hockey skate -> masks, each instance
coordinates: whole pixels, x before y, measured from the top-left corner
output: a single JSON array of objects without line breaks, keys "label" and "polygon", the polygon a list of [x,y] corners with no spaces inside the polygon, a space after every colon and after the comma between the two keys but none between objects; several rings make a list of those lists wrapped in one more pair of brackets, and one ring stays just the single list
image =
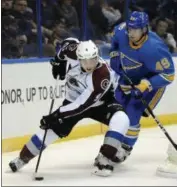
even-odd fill
[{"label": "hockey skate", "polygon": [[25,165],[28,164],[22,160],[22,159],[18,157],[16,158],[9,163],[9,166],[13,172],[15,172],[19,170]]},{"label": "hockey skate", "polygon": [[125,144],[121,144],[123,145],[118,149],[116,155],[115,154],[115,158],[112,159],[112,161],[118,164],[119,164],[125,161],[130,155],[133,148]]},{"label": "hockey skate", "polygon": [[[128,157],[129,157],[133,148],[131,147],[126,146],[128,145],[122,144],[122,145],[121,149],[120,147],[116,154],[114,158],[113,157],[112,162],[114,165],[124,162],[127,158]],[[98,159],[99,155],[95,158],[94,165],[95,166],[96,166],[98,162]]]},{"label": "hockey skate", "polygon": [[99,154],[96,158],[94,164],[94,169],[92,173],[99,176],[103,176],[106,177],[111,175],[113,171],[114,167],[114,163],[110,160],[104,156],[100,153]]},{"label": "hockey skate", "polygon": [[173,144],[169,144],[167,152],[168,156],[164,162],[164,163],[161,164],[157,169],[156,174],[160,176],[166,177],[177,178],[177,152],[173,146],[171,145]]},{"label": "hockey skate", "polygon": [[167,158],[164,163],[160,165],[157,169],[156,174],[160,176],[172,178],[177,178],[177,163],[176,163],[172,161],[168,158]]}]

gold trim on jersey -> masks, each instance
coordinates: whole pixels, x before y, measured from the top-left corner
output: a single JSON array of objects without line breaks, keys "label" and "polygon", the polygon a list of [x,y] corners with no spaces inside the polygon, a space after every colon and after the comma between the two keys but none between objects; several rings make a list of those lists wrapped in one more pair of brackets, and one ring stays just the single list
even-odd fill
[{"label": "gold trim on jersey", "polygon": [[[165,90],[164,86],[163,88],[158,89],[158,90],[152,99],[149,104],[149,106],[151,109],[152,111],[161,98]],[[146,108],[145,111],[148,116],[150,114]]]},{"label": "gold trim on jersey", "polygon": [[[143,64],[127,56],[123,53],[121,51],[120,55],[121,63],[123,69],[125,70],[129,70],[138,68],[142,66]],[[128,59],[131,63],[131,66],[125,66],[123,60],[124,58]]]},{"label": "gold trim on jersey", "polygon": [[128,133],[127,131],[126,136],[133,136],[137,137],[140,131],[141,130],[128,130]]},{"label": "gold trim on jersey", "polygon": [[147,42],[148,36],[149,35],[146,35],[142,37],[136,44],[136,45],[131,41],[129,39],[129,44],[131,48],[136,49],[138,49],[142,47],[142,46],[145,42],[146,40]]},{"label": "gold trim on jersey", "polygon": [[169,82],[172,82],[174,80],[175,76],[174,74],[166,74],[163,73],[159,75],[164,79]]},{"label": "gold trim on jersey", "polygon": [[129,127],[129,128],[125,136],[129,138],[134,138],[138,137],[140,131],[140,127],[139,126],[137,127]]}]

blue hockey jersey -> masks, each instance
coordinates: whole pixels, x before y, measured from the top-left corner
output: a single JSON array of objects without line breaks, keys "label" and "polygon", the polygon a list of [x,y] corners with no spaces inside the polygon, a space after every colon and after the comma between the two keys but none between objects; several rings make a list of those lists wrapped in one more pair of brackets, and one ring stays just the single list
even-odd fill
[{"label": "blue hockey jersey", "polygon": [[[165,86],[171,83],[174,79],[174,66],[172,58],[170,53],[167,47],[163,41],[153,32],[149,31],[149,33],[146,37],[143,43],[137,46],[133,46],[130,41],[129,41],[125,22],[115,27],[112,39],[112,46],[111,51],[117,51],[119,57],[117,63],[111,61],[111,68],[119,74],[121,74],[121,72],[125,72],[135,85],[140,83],[141,79],[148,79],[151,84],[153,89],[157,89]],[[114,52],[109,54],[115,54]],[[124,83],[125,84],[126,80]]]},{"label": "blue hockey jersey", "polygon": [[133,147],[138,138],[138,134],[140,126],[140,120],[142,116],[148,116],[150,112],[146,109],[146,105],[140,100],[132,96],[130,83],[125,76],[129,78],[134,85],[138,85],[144,79],[145,82],[148,83],[148,90],[143,92],[143,99],[149,107],[153,110],[157,105],[161,99],[164,94],[167,85],[171,83],[174,79],[174,66],[172,58],[170,53],[167,47],[163,41],[153,32],[149,31],[148,35],[143,36],[138,43],[138,45],[134,45],[129,39],[126,27],[126,22],[115,27],[113,34],[112,40],[110,58],[111,56],[110,63],[111,67],[116,73],[120,75],[119,83],[117,88],[115,91],[115,97],[118,102],[123,106],[125,111],[129,118],[130,122],[130,127],[134,131],[126,134],[124,138],[123,143],[132,147]]}]

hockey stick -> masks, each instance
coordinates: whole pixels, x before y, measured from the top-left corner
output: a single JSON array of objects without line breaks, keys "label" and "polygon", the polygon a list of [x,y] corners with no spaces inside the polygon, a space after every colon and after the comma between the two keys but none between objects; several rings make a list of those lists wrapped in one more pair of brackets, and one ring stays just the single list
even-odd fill
[{"label": "hockey stick", "polygon": [[[39,166],[39,165],[41,158],[43,150],[46,137],[47,133],[47,129],[46,129],[44,134],[42,143],[39,154],[36,166],[35,171],[33,178],[35,180],[39,180],[37,181],[42,180],[45,178],[37,175],[37,174]],[[52,112],[53,107],[55,99],[54,95],[51,102],[50,111],[49,109],[49,114],[53,113]],[[58,84],[59,76],[57,76],[57,78],[55,88],[56,89]]]},{"label": "hockey stick", "polygon": [[[152,110],[147,103],[143,98],[140,98],[140,99],[144,106],[146,106],[146,107],[148,111],[151,115],[157,124],[161,129],[165,135],[171,143],[176,150],[177,152],[177,145],[172,139],[166,130],[160,122],[156,115],[154,114]],[[124,76],[129,83],[132,88],[135,89],[136,89],[135,86],[129,77],[124,73]]]}]

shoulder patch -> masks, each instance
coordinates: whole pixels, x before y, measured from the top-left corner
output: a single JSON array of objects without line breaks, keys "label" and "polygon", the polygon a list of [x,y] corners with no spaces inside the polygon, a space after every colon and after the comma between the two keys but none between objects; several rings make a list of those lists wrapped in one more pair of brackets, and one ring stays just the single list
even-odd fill
[{"label": "shoulder patch", "polygon": [[101,66],[99,67],[94,71],[92,77],[93,75],[93,83],[94,89],[98,91],[99,92],[101,92],[107,89],[110,83],[110,73],[106,65],[107,64],[101,64]]},{"label": "shoulder patch", "polygon": [[110,81],[107,79],[105,79],[101,81],[101,88],[104,90],[106,90],[108,86]]}]

